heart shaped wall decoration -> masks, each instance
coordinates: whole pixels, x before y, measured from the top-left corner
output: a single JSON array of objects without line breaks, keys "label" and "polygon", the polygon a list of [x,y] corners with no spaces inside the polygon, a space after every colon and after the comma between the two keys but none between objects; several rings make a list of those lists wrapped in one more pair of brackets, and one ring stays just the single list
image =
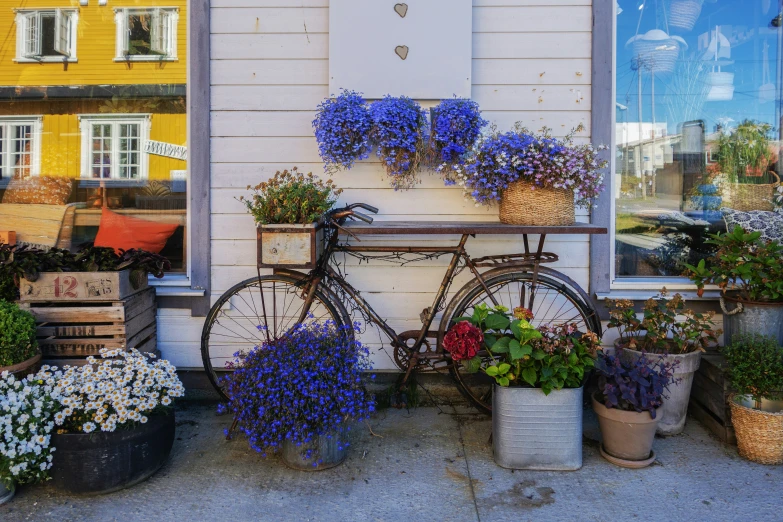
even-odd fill
[{"label": "heart shaped wall decoration", "polygon": [[394,7],[395,12],[402,18],[406,16],[408,9],[408,5],[405,3],[397,3]]},{"label": "heart shaped wall decoration", "polygon": [[403,45],[401,46],[396,46],[395,51],[395,52],[403,61],[407,58],[409,50],[408,46]]}]

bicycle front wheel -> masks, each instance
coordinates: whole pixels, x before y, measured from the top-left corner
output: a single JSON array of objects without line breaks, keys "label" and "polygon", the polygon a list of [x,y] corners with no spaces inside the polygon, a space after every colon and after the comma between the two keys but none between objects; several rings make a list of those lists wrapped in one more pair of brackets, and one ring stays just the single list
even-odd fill
[{"label": "bicycle front wheel", "polygon": [[339,327],[350,321],[344,308],[326,287],[318,287],[308,311],[304,309],[306,302],[300,278],[284,275],[269,275],[246,280],[236,285],[223,294],[210,310],[202,330],[201,349],[204,367],[210,381],[223,398],[227,399],[221,379],[230,370],[229,366],[237,357],[257,346],[280,337],[286,333],[304,317],[303,323],[332,321]]},{"label": "bicycle front wheel", "polygon": [[[554,325],[569,323],[575,323],[580,332],[592,331],[601,335],[601,325],[596,312],[590,304],[586,295],[576,283],[562,273],[542,267],[534,290],[532,284],[533,272],[514,269],[487,278],[485,282],[488,293],[478,280],[471,281],[458,293],[444,312],[439,331],[440,341],[456,317],[470,316],[475,305],[483,303],[490,307],[496,304],[504,306],[511,310],[520,306],[528,307],[531,295],[534,295],[532,311],[534,318],[531,322],[534,326],[547,324]],[[460,364],[451,364],[450,372],[459,390],[476,408],[485,413],[491,413],[491,403],[494,380],[482,372],[471,374],[466,372]]]}]

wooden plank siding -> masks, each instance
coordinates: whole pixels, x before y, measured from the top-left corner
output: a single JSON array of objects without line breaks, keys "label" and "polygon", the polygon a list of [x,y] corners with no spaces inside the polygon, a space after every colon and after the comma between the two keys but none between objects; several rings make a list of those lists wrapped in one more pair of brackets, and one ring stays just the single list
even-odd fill
[{"label": "wooden plank siding", "polygon": [[[255,230],[252,221],[236,198],[246,192],[245,187],[270,177],[276,170],[294,166],[321,174],[322,168],[311,126],[316,105],[328,94],[328,0],[211,0],[211,234],[212,258],[211,303],[231,285],[255,274]],[[560,137],[581,122],[587,127],[580,140],[590,140],[591,100],[591,41],[592,13],[590,0],[473,0],[473,98],[481,105],[485,117],[506,130],[517,120],[534,129],[547,125]],[[392,191],[376,158],[372,158],[333,178],[345,190],[340,202],[364,201],[380,208],[379,220],[456,220],[497,221],[497,208],[478,207],[463,198],[460,188],[446,187],[436,175],[421,173],[422,183],[410,191]],[[448,262],[447,257],[401,268],[377,263],[360,266],[348,259],[348,278],[397,329],[419,328],[418,314],[430,303]],[[191,318],[188,311],[160,310],[158,348],[180,367],[200,367],[199,341],[203,319]],[[561,256],[554,266],[588,287],[588,236],[571,235],[551,238],[547,247]],[[480,236],[467,242],[471,256],[522,250],[521,237]],[[367,237],[363,244],[454,244],[457,236],[397,237]],[[381,352],[379,334],[371,329],[362,338],[373,348],[377,368],[393,368],[390,358]],[[462,273],[451,289],[455,292],[468,278]],[[580,211],[577,219],[588,222],[587,212]],[[434,101],[422,101],[423,106],[432,106]]]},{"label": "wooden plank siding", "polygon": [[[187,22],[187,0],[148,1],[144,0],[114,0],[105,6],[98,6],[96,1],[86,6],[79,6],[77,2],[69,0],[0,0],[0,85],[11,86],[138,84],[186,84]],[[130,65],[114,61],[115,55],[116,26],[114,16],[114,8],[147,6],[174,7],[179,8],[179,20],[177,26],[177,60],[162,62],[134,62]],[[62,63],[18,63],[14,61],[16,57],[16,26],[14,9],[53,9],[58,7],[79,10],[76,50],[77,61],[69,63],[66,68]]]}]

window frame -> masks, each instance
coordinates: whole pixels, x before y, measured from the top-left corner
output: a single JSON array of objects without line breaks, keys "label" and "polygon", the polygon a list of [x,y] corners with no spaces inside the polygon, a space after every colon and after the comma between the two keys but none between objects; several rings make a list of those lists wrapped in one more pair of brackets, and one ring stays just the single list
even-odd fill
[{"label": "window frame", "polygon": [[[14,61],[18,63],[78,63],[77,49],[79,8],[35,8],[33,9],[15,9],[16,41],[16,49]],[[28,26],[27,16],[36,15],[39,28],[38,43],[40,47],[40,17],[44,14],[55,14],[55,41],[58,29],[57,20],[58,13],[67,16],[71,19],[70,28],[70,51],[68,55],[25,56],[25,43]]]},{"label": "window frame", "polygon": [[[8,138],[7,128],[12,125],[31,125],[33,129],[32,131],[31,162],[30,168],[31,172],[31,176],[40,176],[41,160],[42,115],[26,115],[18,116],[14,116],[0,116],[0,125],[3,129],[0,136],[0,141],[5,143]],[[3,172],[0,176],[0,182],[5,183],[13,177],[11,176],[6,176],[4,171],[8,163],[6,159],[12,155],[12,154],[4,144],[0,153],[0,168]]]},{"label": "window frame", "polygon": [[[80,162],[81,166],[80,179],[87,180],[102,180],[111,182],[120,181],[142,181],[148,179],[149,171],[149,154],[144,153],[144,143],[150,139],[151,115],[147,113],[128,113],[126,114],[83,114],[78,116],[81,138]],[[123,178],[115,175],[115,169],[118,169],[119,145],[119,136],[115,129],[122,124],[140,124],[139,141],[139,152],[140,156],[139,173],[138,178]],[[92,156],[91,143],[93,139],[92,130],[94,124],[112,124],[111,173],[110,178],[96,178],[92,176]]]},{"label": "window frame", "polygon": [[[147,62],[178,61],[177,49],[178,43],[177,34],[179,19],[179,11],[178,7],[155,6],[141,7],[123,7],[114,9],[115,15],[115,62]],[[129,16],[135,13],[145,13],[151,11],[156,12],[159,17],[162,12],[168,17],[166,30],[170,33],[166,54],[152,55],[126,55],[128,27],[127,20]]]}]

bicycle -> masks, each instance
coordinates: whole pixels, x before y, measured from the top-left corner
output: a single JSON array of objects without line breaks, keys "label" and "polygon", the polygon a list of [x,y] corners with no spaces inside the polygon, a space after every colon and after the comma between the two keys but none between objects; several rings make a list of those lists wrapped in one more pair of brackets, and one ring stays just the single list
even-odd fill
[{"label": "bicycle", "polygon": [[[491,412],[492,379],[481,373],[470,374],[459,364],[454,364],[440,345],[453,319],[466,315],[477,304],[502,305],[511,310],[522,305],[534,312],[533,324],[575,323],[580,331],[592,331],[601,335],[600,320],[585,291],[565,274],[540,265],[558,260],[557,254],[542,251],[547,234],[606,233],[606,229],[588,224],[553,227],[504,225],[497,223],[433,222],[383,222],[372,226],[373,218],[354,209],[360,208],[371,213],[377,213],[378,209],[362,202],[330,211],[322,219],[325,238],[324,249],[314,268],[307,273],[283,268],[273,270],[273,275],[258,275],[235,285],[221,296],[210,310],[202,330],[201,350],[205,369],[212,384],[225,397],[218,375],[234,357],[235,353],[272,340],[284,334],[296,323],[331,320],[338,326],[352,323],[346,304],[363,316],[365,323],[374,325],[390,339],[395,365],[404,372],[403,384],[415,370],[448,370],[462,394],[482,412]],[[421,329],[396,332],[345,278],[332,261],[337,252],[362,257],[416,254],[425,259],[447,255],[452,256],[432,304],[421,313]],[[456,234],[461,236],[456,246],[365,246],[340,242],[341,233],[349,238],[367,234]],[[464,249],[469,237],[484,234],[522,234],[525,252],[473,258]],[[457,273],[469,269],[474,277],[447,301],[446,297]],[[539,242],[535,252],[529,248],[528,234],[539,234]],[[436,331],[430,329],[442,309],[442,314]]]}]

